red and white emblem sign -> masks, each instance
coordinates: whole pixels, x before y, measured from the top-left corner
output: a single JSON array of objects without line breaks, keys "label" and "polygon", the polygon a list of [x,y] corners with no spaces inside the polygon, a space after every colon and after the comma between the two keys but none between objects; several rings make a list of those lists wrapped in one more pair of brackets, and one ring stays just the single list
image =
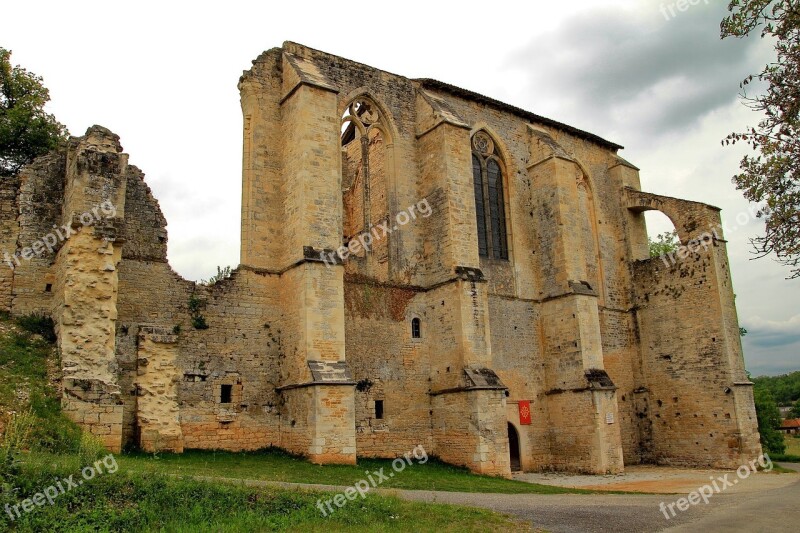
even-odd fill
[{"label": "red and white emblem sign", "polygon": [[518,402],[519,414],[519,420],[521,425],[531,425],[531,418],[530,401],[526,400],[521,400]]}]

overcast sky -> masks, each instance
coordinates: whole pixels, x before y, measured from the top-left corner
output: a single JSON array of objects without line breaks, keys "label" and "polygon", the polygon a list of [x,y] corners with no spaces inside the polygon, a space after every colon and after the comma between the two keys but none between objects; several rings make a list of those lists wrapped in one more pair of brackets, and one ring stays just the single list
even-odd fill
[{"label": "overcast sky", "polygon": [[[702,0],[681,13],[674,1],[640,0],[549,2],[457,2],[441,6],[433,2],[197,2],[108,2],[9,2],[3,7],[0,46],[13,49],[12,61],[44,77],[52,98],[50,110],[77,136],[96,123],[117,132],[132,164],[142,168],[169,222],[169,259],[176,271],[190,279],[208,278],[218,265],[238,265],[239,255],[241,188],[241,114],[236,81],[260,52],[290,40],[409,77],[431,77],[478,92],[595,133],[626,147],[620,154],[641,168],[643,190],[715,204],[723,209],[740,321],[750,332],[744,339],[746,363],[753,375],[774,374],[800,369],[800,280],[787,281],[788,269],[768,259],[752,261],[748,240],[762,231],[761,224],[746,214],[749,206],[729,180],[737,171],[742,148],[723,148],[719,142],[727,133],[757,122],[758,117],[737,100],[739,82],[771,58],[771,47],[757,38],[719,41],[719,26],[727,0]],[[657,213],[648,219],[651,234],[671,229]]]}]

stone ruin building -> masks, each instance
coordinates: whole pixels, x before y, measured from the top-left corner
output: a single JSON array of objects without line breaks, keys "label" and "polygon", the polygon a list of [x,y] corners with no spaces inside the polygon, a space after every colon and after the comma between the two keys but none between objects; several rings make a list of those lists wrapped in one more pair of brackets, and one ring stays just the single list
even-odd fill
[{"label": "stone ruin building", "polygon": [[[261,54],[239,80],[243,118],[243,159],[240,264],[228,278],[208,287],[182,278],[168,265],[166,221],[139,168],[129,164],[116,135],[98,125],[0,184],[0,253],[11,251],[0,265],[0,307],[16,316],[42,312],[54,318],[63,370],[63,407],[68,416],[116,452],[127,446],[180,452],[186,449],[251,450],[276,446],[320,463],[354,463],[357,457],[395,458],[421,444],[429,454],[481,473],[506,476],[514,469],[614,473],[636,463],[737,466],[761,453],[751,385],[745,372],[725,242],[720,230],[697,246],[704,231],[720,222],[719,208],[641,191],[638,169],[618,155],[621,146],[586,132],[440,81],[406,78],[290,42]],[[688,251],[674,261],[650,259],[643,211],[659,210],[671,219]],[[382,226],[389,234],[366,243]],[[44,236],[61,232],[55,247]]]}]

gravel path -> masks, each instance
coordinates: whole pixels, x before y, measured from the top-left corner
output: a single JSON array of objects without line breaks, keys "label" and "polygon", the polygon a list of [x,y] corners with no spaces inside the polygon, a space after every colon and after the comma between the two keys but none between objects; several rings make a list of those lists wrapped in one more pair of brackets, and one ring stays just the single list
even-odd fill
[{"label": "gravel path", "polygon": [[[529,522],[535,527],[554,533],[592,533],[599,532],[626,533],[644,533],[666,531],[673,533],[718,532],[797,532],[800,521],[800,475],[788,474],[759,474],[742,481],[741,485],[751,484],[749,489],[726,490],[711,497],[707,505],[701,502],[667,520],[660,507],[662,501],[666,506],[687,495],[689,491],[676,494],[596,494],[590,495],[568,494],[557,495],[464,493],[387,489],[375,491],[381,494],[397,496],[412,501],[461,505],[484,508],[508,514]],[[275,486],[291,489],[342,492],[345,487],[322,485],[204,477],[197,476],[201,480],[239,483],[251,486]],[[682,469],[681,478],[690,477],[691,491],[709,481],[706,471],[688,472]],[[783,466],[800,472],[798,465],[782,464]],[[669,469],[664,469],[664,476],[669,480],[672,475]],[[657,473],[650,472],[644,477],[649,478]]]},{"label": "gravel path", "polygon": [[[453,493],[418,491],[402,491],[400,495],[410,500],[446,503],[482,507],[510,514],[529,521],[536,527],[555,533],[589,532],[640,533],[666,531],[678,533],[714,532],[798,532],[800,521],[800,476],[789,474],[758,474],[764,478],[752,477],[740,484],[760,484],[764,488],[760,492],[727,490],[711,497],[707,505],[699,503],[667,520],[660,508],[661,503],[669,504],[688,494],[626,495],[521,495]],[[780,478],[780,486],[770,488],[776,478]],[[796,465],[783,464],[784,467],[800,471]],[[693,490],[709,480],[705,477],[703,482],[693,486]]]}]

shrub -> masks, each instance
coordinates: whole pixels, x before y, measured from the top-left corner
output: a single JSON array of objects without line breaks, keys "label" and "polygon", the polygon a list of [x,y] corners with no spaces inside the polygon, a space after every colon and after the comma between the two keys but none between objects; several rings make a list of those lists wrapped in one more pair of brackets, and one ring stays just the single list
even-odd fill
[{"label": "shrub", "polygon": [[24,330],[30,333],[40,335],[47,341],[51,343],[55,343],[57,339],[55,331],[55,326],[51,317],[36,313],[23,316],[17,318],[17,325]]}]

